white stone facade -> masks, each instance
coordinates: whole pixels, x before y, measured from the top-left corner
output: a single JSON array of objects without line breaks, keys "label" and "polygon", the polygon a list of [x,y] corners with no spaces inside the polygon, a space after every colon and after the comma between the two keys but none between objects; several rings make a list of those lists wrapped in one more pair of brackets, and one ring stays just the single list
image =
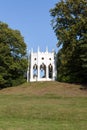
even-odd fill
[{"label": "white stone facade", "polygon": [[39,81],[54,81],[56,78],[56,72],[55,59],[55,55],[54,51],[50,52],[49,53],[47,48],[45,52],[40,52],[39,49],[39,47],[37,53],[33,52],[33,49],[30,54],[30,58],[29,63],[30,61],[27,73],[27,82],[30,81],[30,82]]}]

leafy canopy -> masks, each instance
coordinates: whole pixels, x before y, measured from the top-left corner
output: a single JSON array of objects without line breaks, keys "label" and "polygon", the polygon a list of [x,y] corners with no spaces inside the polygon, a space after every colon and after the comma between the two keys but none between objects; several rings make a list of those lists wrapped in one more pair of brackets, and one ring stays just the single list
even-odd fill
[{"label": "leafy canopy", "polygon": [[3,87],[11,86],[19,84],[23,82],[24,82],[24,75],[26,71],[26,57],[25,59],[26,51],[26,45],[24,41],[24,39],[21,35],[21,34],[18,30],[14,30],[10,28],[9,27],[6,23],[0,22],[0,86]]},{"label": "leafy canopy", "polygon": [[51,15],[53,18],[51,22],[52,24],[53,29],[57,37],[58,41],[57,46],[60,47],[60,46],[62,47],[61,50],[60,50],[57,58],[59,58],[58,61],[59,61],[58,66],[58,79],[62,81],[75,82],[87,82],[87,0],[62,0],[56,4],[54,8],[50,10]]}]

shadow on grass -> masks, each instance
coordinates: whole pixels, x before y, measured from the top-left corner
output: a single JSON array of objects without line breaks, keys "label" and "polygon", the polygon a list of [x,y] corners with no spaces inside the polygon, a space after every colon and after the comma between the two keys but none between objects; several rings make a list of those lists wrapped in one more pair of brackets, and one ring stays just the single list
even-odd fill
[{"label": "shadow on grass", "polygon": [[86,84],[82,84],[80,88],[80,90],[87,90],[87,82]]}]

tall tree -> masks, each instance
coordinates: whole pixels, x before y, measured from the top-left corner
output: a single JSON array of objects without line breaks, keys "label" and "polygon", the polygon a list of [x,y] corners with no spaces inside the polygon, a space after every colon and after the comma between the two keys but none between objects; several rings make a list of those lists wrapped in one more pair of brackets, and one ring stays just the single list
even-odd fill
[{"label": "tall tree", "polygon": [[61,57],[59,66],[58,71],[59,74],[58,75],[59,80],[63,81],[74,82],[87,82],[87,0],[62,0],[56,4],[54,8],[50,10],[51,16],[53,17],[52,22],[52,26],[57,37],[58,41],[58,47],[62,46],[61,53],[59,51],[59,57]]},{"label": "tall tree", "polygon": [[21,83],[24,82],[24,75],[26,71],[26,62],[27,62],[25,57],[26,53],[26,45],[22,36],[21,37],[21,33],[17,30],[14,30],[10,28],[9,27],[6,23],[0,22],[0,87],[4,87],[16,85]]}]

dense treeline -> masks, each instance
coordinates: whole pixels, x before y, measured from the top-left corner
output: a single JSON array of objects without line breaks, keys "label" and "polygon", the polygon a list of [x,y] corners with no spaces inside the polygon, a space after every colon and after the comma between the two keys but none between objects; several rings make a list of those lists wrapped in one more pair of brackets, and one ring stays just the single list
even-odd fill
[{"label": "dense treeline", "polygon": [[54,8],[50,10],[50,13],[53,19],[52,20],[52,26],[55,33],[57,37],[58,41],[57,46],[61,48],[58,53],[57,56],[57,77],[59,81],[68,82],[83,83],[87,83],[87,0],[62,0],[56,4]]},{"label": "dense treeline", "polygon": [[22,37],[20,32],[18,30],[14,30],[10,28],[9,27],[6,23],[0,22],[0,88],[16,85],[17,85],[25,81],[24,75],[25,75],[27,62],[25,57],[26,53],[26,43],[25,45],[24,41],[23,37]]}]

